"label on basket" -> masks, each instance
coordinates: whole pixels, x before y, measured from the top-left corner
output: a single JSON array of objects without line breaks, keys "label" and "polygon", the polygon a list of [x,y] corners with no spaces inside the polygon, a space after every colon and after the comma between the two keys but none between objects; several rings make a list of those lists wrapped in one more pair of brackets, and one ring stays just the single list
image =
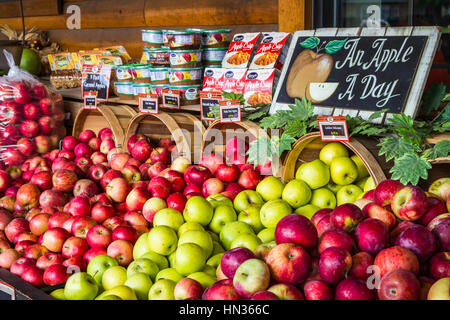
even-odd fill
[{"label": "label on basket", "polygon": [[318,121],[319,129],[322,141],[349,141],[349,137],[347,125],[346,121],[344,116],[319,116]]},{"label": "label on basket", "polygon": [[241,120],[241,114],[240,101],[238,100],[228,100],[224,101],[220,101],[219,103],[220,109],[220,122],[223,123],[236,122],[240,122]]},{"label": "label on basket", "polygon": [[141,113],[152,114],[158,114],[158,109],[159,105],[158,100],[158,95],[156,94],[139,94],[139,109]]},{"label": "label on basket", "polygon": [[96,92],[97,99],[100,101],[108,101],[112,65],[83,65],[82,74],[82,83],[81,88],[82,92],[82,97],[84,97],[86,92]]},{"label": "label on basket", "polygon": [[209,121],[213,121],[216,119],[215,118],[212,112],[212,108],[215,107],[219,107],[220,105],[220,101],[222,101],[222,96],[220,92],[214,91],[200,91],[200,101],[201,109],[200,107],[201,115],[201,120]]},{"label": "label on basket", "polygon": [[172,109],[180,109],[180,90],[164,89],[162,91],[162,100],[163,102],[162,107]]},{"label": "label on basket", "polygon": [[97,95],[96,97],[97,92],[88,92],[84,95],[83,100],[84,98],[84,103],[83,108],[86,109],[93,110],[97,108]]}]

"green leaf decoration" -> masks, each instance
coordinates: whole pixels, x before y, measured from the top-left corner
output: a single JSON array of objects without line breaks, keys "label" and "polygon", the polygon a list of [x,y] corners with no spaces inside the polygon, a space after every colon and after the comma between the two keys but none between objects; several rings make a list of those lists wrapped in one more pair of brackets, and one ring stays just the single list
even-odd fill
[{"label": "green leaf decoration", "polygon": [[346,39],[342,40],[333,40],[326,44],[325,49],[326,53],[331,54],[333,54],[341,50],[344,46],[348,39],[347,37]]},{"label": "green leaf decoration", "polygon": [[320,39],[316,37],[312,37],[308,38],[299,44],[304,48],[307,49],[312,49],[316,48],[319,44],[320,43]]},{"label": "green leaf decoration", "polygon": [[406,185],[408,184],[417,185],[420,179],[421,178],[425,180],[428,178],[428,171],[432,166],[429,161],[415,153],[409,153],[411,154],[406,154],[396,160],[394,165],[389,172],[392,173],[391,179],[398,180],[403,184]]},{"label": "green leaf decoration", "polygon": [[446,94],[442,101],[446,102],[450,102],[450,93],[446,93]]},{"label": "green leaf decoration", "polygon": [[251,112],[247,117],[248,120],[257,120],[261,118],[266,115],[269,111],[271,106],[270,104],[263,106],[255,111]]},{"label": "green leaf decoration", "polygon": [[369,122],[377,119],[382,118],[383,114],[390,110],[388,109],[381,109],[383,110],[379,110],[370,115],[368,119]]},{"label": "green leaf decoration", "polygon": [[433,148],[428,149],[424,151],[423,156],[424,157],[429,160],[448,156],[450,152],[450,141],[448,140],[442,140],[435,144]]},{"label": "green leaf decoration", "polygon": [[222,93],[222,97],[226,100],[239,100],[241,105],[244,105],[245,103],[245,99],[243,94],[231,92],[227,92],[223,91]]},{"label": "green leaf decoration", "polygon": [[420,152],[421,150],[420,148],[410,143],[398,138],[399,137],[390,136],[382,139],[378,145],[381,147],[379,151],[379,155],[385,155],[386,161],[399,158],[406,154],[412,154],[416,152]]},{"label": "green leaf decoration", "polygon": [[214,117],[215,120],[219,120],[220,118],[220,106],[212,106],[210,110],[210,114]]},{"label": "green leaf decoration", "polygon": [[265,165],[266,161],[272,159],[272,142],[267,137],[263,137],[250,142],[248,151],[247,152],[248,158],[247,162],[253,164],[255,168],[259,165]]},{"label": "green leaf decoration", "polygon": [[297,120],[296,120],[289,122],[286,126],[285,130],[285,134],[286,134],[294,138],[299,138],[307,133],[307,124],[303,121]]},{"label": "green leaf decoration", "polygon": [[283,133],[281,137],[275,136],[271,138],[271,150],[272,156],[280,157],[284,151],[288,151],[292,149],[291,148],[292,144],[296,142],[296,139],[289,135],[290,134]]},{"label": "green leaf decoration", "polygon": [[433,111],[438,110],[440,105],[441,101],[446,101],[446,87],[443,83],[437,84],[439,83],[434,83],[423,93],[423,103],[421,108],[422,112],[425,116],[429,115]]}]

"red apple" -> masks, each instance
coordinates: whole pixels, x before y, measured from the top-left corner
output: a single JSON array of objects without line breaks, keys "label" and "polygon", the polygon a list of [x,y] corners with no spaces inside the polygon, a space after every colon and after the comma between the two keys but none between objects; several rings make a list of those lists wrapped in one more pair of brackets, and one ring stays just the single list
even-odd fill
[{"label": "red apple", "polygon": [[50,190],[43,191],[39,198],[39,203],[40,207],[44,209],[53,208],[62,208],[67,202],[67,197],[64,193],[64,192],[52,189]]},{"label": "red apple", "polygon": [[228,140],[225,147],[225,151],[227,158],[231,158],[231,159],[237,156],[241,156],[244,157],[248,149],[248,145],[246,144],[244,140],[235,137],[229,140]]},{"label": "red apple", "polygon": [[140,213],[136,211],[129,211],[122,216],[123,220],[130,225],[135,228],[138,226],[148,226],[148,223],[144,216]]},{"label": "red apple", "polygon": [[174,294],[175,300],[197,299],[201,299],[204,290],[203,289],[202,285],[200,283],[193,279],[188,278],[184,278],[177,282],[177,283],[174,290]]},{"label": "red apple", "polygon": [[217,178],[209,178],[203,183],[202,188],[202,193],[205,198],[209,197],[209,196],[214,194],[218,194],[224,191],[225,188],[223,182]]},{"label": "red apple", "polygon": [[428,199],[428,205],[425,214],[417,221],[421,224],[426,226],[433,219],[437,216],[439,215],[447,212],[447,208],[445,203],[439,198],[435,196],[429,196]]},{"label": "red apple", "polygon": [[71,136],[67,136],[62,139],[62,146],[63,150],[74,151],[75,148],[79,142],[75,137]]},{"label": "red apple", "polygon": [[97,248],[107,248],[108,246],[112,241],[112,233],[109,229],[102,225],[96,225],[89,229],[89,230],[86,236],[87,243],[88,243],[90,247]]},{"label": "red apple", "polygon": [[41,171],[39,172],[34,174],[29,182],[39,187],[39,189],[43,191],[48,190],[52,188],[52,176],[50,172],[46,171]]},{"label": "red apple", "polygon": [[88,264],[95,256],[100,255],[107,255],[107,252],[105,248],[93,247],[92,247],[84,254],[83,258],[86,262]]},{"label": "red apple", "polygon": [[10,248],[8,248],[0,253],[0,267],[6,269],[10,269],[11,265],[18,259],[20,258],[20,256],[19,252],[14,249]]},{"label": "red apple", "polygon": [[46,285],[50,286],[54,286],[60,284],[62,284],[66,282],[70,275],[71,274],[67,273],[67,268],[61,263],[56,263],[58,264],[53,264],[46,269],[45,270],[43,276],[43,281]]},{"label": "red apple", "polygon": [[435,280],[438,280],[442,278],[446,278],[450,277],[450,252],[439,252],[432,256],[432,257],[429,262],[430,274]]},{"label": "red apple", "polygon": [[106,187],[106,192],[109,197],[115,202],[117,203],[121,203],[125,201],[127,197],[127,196],[131,189],[129,183],[123,178],[114,178]]},{"label": "red apple", "polygon": [[[152,164],[154,163],[161,162],[165,164],[169,164],[171,160],[171,156],[169,151],[166,148],[158,147],[152,150],[150,155],[150,159]],[[136,143],[133,149],[133,150],[137,148],[143,140],[141,140]],[[144,161],[146,160],[142,160],[140,161]],[[139,158],[136,159],[140,160]]]},{"label": "red apple", "polygon": [[26,219],[20,218],[16,218],[12,220],[6,225],[6,226],[4,230],[6,236],[9,241],[12,242],[16,235],[22,232],[28,232],[30,231],[29,227],[29,223]]},{"label": "red apple", "polygon": [[335,246],[343,248],[350,252],[354,249],[354,242],[352,237],[344,231],[340,229],[332,229],[334,230],[329,230],[323,233],[320,239],[318,248],[319,254],[323,252],[327,248]]},{"label": "red apple", "polygon": [[129,226],[118,226],[113,230],[112,235],[112,239],[113,241],[120,240],[125,240],[133,244],[135,243],[138,237],[138,233],[137,232],[133,227]]},{"label": "red apple", "polygon": [[261,175],[255,170],[252,168],[250,168],[245,170],[241,173],[239,178],[238,181],[239,184],[246,189],[255,190],[257,185],[262,179]]},{"label": "red apple", "polygon": [[104,153],[102,154],[107,154],[112,150],[115,148],[115,143],[113,139],[109,138],[102,140],[102,142],[100,146],[100,152]]},{"label": "red apple", "polygon": [[62,247],[64,242],[70,235],[65,229],[61,228],[51,228],[53,229],[49,229],[41,236],[42,238],[42,243],[40,243],[50,251],[55,252],[61,252]]},{"label": "red apple", "polygon": [[278,282],[283,282],[295,285],[304,282],[307,278],[309,274],[311,265],[311,259],[307,251],[300,246],[292,243],[283,243],[277,245],[271,250],[266,258],[266,261],[273,277]]},{"label": "red apple", "polygon": [[91,139],[95,137],[97,137],[96,136],[95,132],[89,129],[82,131],[79,136],[79,140],[86,143]]},{"label": "red apple", "polygon": [[193,184],[188,184],[183,191],[183,194],[186,196],[191,193],[201,194],[202,193],[202,189],[201,186]]},{"label": "red apple", "polygon": [[102,141],[99,137],[94,137],[90,139],[87,144],[91,149],[93,151],[99,151]]},{"label": "red apple", "polygon": [[0,104],[0,122],[4,123],[5,125],[10,124],[18,124],[23,118],[22,106],[20,104],[10,101]]},{"label": "red apple", "polygon": [[203,166],[209,169],[212,174],[215,174],[219,166],[223,164],[223,158],[217,154],[213,153],[209,154],[203,154],[200,160],[199,165]]},{"label": "red apple", "polygon": [[415,225],[409,227],[402,232],[396,239],[396,245],[405,248],[410,249],[417,257],[422,262],[426,260],[433,254],[436,249],[436,241],[433,235],[426,227],[419,225]]},{"label": "red apple", "polygon": [[118,216],[114,216],[105,220],[102,224],[102,225],[106,227],[110,230],[113,231],[117,226],[124,225],[128,225],[122,218]]},{"label": "red apple", "polygon": [[277,244],[286,243],[290,243],[300,245],[306,249],[313,249],[317,245],[318,239],[317,231],[313,224],[305,217],[301,215],[297,214],[291,214],[282,218],[278,223],[275,229],[275,240]]},{"label": "red apple", "polygon": [[49,217],[48,224],[48,228],[62,228],[63,226],[64,221],[70,217],[71,216],[67,213],[63,212],[57,212],[55,213]]},{"label": "red apple", "polygon": [[12,214],[7,210],[6,209],[0,208],[0,230],[5,230],[6,226],[10,223],[13,218]]},{"label": "red apple", "polygon": [[[39,125],[36,121],[32,120],[26,120],[22,122],[20,126],[20,132],[22,135],[23,136],[28,138],[32,138],[36,137],[39,133]],[[5,134],[7,133],[10,134],[7,131]],[[5,139],[3,136],[2,139]],[[13,143],[8,143],[11,144]]]},{"label": "red apple", "polygon": [[46,253],[50,252],[49,251],[44,245],[40,244],[32,244],[26,248],[23,254],[25,258],[35,259],[33,260],[37,261],[37,259]]},{"label": "red apple", "polygon": [[112,242],[111,242],[107,249],[107,255],[111,257],[116,259],[119,265],[126,267],[127,266],[133,261],[133,246],[129,241],[123,240],[116,240]]},{"label": "red apple", "polygon": [[74,272],[85,272],[86,270],[87,265],[85,259],[81,256],[74,256],[63,261],[63,266],[67,267],[67,272],[70,274]]},{"label": "red apple", "polygon": [[339,282],[336,288],[335,296],[336,300],[374,300],[375,296],[375,292],[367,287],[366,281],[357,278],[349,277]]},{"label": "red apple", "polygon": [[51,146],[51,141],[49,137],[44,135],[39,135],[34,138],[34,140],[37,148],[37,152],[40,154],[43,154],[48,152],[51,150],[52,144]]},{"label": "red apple", "polygon": [[363,214],[361,210],[355,205],[350,203],[346,203],[341,205],[337,207],[331,212],[330,219],[331,226],[334,228],[340,229],[350,233],[355,229],[359,222],[361,222],[363,218]]},{"label": "red apple", "polygon": [[279,283],[273,285],[267,289],[269,291],[275,294],[279,297],[280,300],[304,300],[304,297],[301,291],[294,286],[290,284],[284,283]]},{"label": "red apple", "polygon": [[203,300],[240,300],[241,298],[234,287],[233,286],[232,282],[223,282],[219,281],[207,289],[203,294]]},{"label": "red apple", "polygon": [[40,269],[44,270],[48,268],[50,266],[54,264],[59,264],[63,262],[63,259],[61,255],[56,253],[48,252],[38,258],[36,262],[36,266]]},{"label": "red apple", "polygon": [[76,196],[68,203],[64,211],[72,215],[73,216],[87,216],[90,214],[91,210],[91,203],[89,198],[85,196]]},{"label": "red apple", "polygon": [[108,203],[98,202],[93,205],[91,212],[91,216],[97,223],[101,223],[105,221],[107,219],[111,217],[115,216],[116,212],[115,208],[110,204]]},{"label": "red apple", "polygon": [[40,213],[34,216],[33,217],[29,222],[29,226],[30,230],[34,235],[39,236],[48,230],[48,224],[50,216],[49,214],[44,213]]},{"label": "red apple", "polygon": [[225,164],[220,164],[217,169],[216,174],[217,178],[224,182],[233,182],[237,181],[240,175],[240,171],[237,165],[233,165],[233,164],[229,165]]},{"label": "red apple", "polygon": [[85,239],[86,235],[90,228],[91,228],[96,225],[96,223],[94,219],[89,216],[76,216],[71,226],[71,233],[75,236]]},{"label": "red apple", "polygon": [[77,174],[73,171],[64,169],[60,169],[55,171],[52,178],[53,186],[54,190],[65,192],[72,192],[76,183],[78,179],[78,178]]},{"label": "red apple", "polygon": [[55,128],[56,124],[53,118],[49,116],[43,116],[38,120],[39,128],[40,132],[45,135],[50,135],[53,131]]},{"label": "red apple", "polygon": [[[151,144],[145,139],[140,139],[136,141],[131,149],[129,149],[130,153],[131,153],[132,157],[142,162],[144,162],[148,159],[150,158],[153,148]],[[169,155],[169,162],[170,160],[170,153]],[[159,161],[154,161],[157,162]]]},{"label": "red apple", "polygon": [[419,262],[415,254],[411,250],[398,246],[392,246],[394,247],[387,248],[379,252],[374,261],[374,265],[378,266],[380,273],[381,278],[390,271],[397,269],[404,269],[412,272],[417,275],[419,272]]},{"label": "red apple", "polygon": [[397,223],[395,215],[388,210],[381,206],[373,202],[370,202],[363,207],[363,214],[367,217],[377,219],[385,223],[386,226],[389,230],[395,227],[396,223]]},{"label": "red apple", "polygon": [[410,221],[414,221],[420,219],[425,213],[428,207],[428,200],[426,195],[424,191],[418,187],[414,186],[405,186],[396,192],[393,196],[391,206],[395,215],[399,218],[403,220]]},{"label": "red apple", "polygon": [[117,178],[122,178],[123,176],[121,172],[122,171],[114,170],[108,170],[108,171],[104,173],[103,177],[101,179],[100,183],[101,187],[105,190],[107,185],[114,179]]},{"label": "red apple", "polygon": [[89,179],[80,179],[75,183],[73,191],[74,196],[83,196],[89,198],[91,198],[96,195],[99,194],[99,189],[97,184],[93,181]]},{"label": "red apple", "polygon": [[88,178],[95,182],[100,183],[101,180],[105,174],[108,170],[104,165],[100,164],[95,164],[91,166],[88,171]]},{"label": "red apple", "polygon": [[33,259],[22,257],[20,257],[11,265],[10,270],[11,273],[19,277],[21,277],[21,276],[26,269],[27,268],[32,266],[36,266],[36,261]]},{"label": "red apple", "polygon": [[35,266],[31,266],[27,268],[26,268],[22,274],[21,279],[33,285],[38,288],[40,288],[44,286],[43,277],[43,271],[38,268]]},{"label": "red apple", "polygon": [[200,186],[202,186],[205,181],[211,177],[211,173],[209,169],[205,167],[198,165],[193,165],[189,167],[185,170],[184,177],[187,184],[194,184]]},{"label": "red apple", "polygon": [[141,181],[141,173],[138,167],[133,165],[126,164],[123,168],[122,171],[123,176],[130,184],[136,182]]},{"label": "red apple", "polygon": [[320,280],[308,280],[305,284],[303,290],[304,288],[305,298],[307,300],[333,300],[333,292],[330,286],[324,282]]},{"label": "red apple", "polygon": [[323,251],[320,256],[318,272],[322,280],[330,284],[336,284],[347,274],[351,267],[352,263],[352,258],[349,252],[345,249],[338,247],[330,247]]},{"label": "red apple", "polygon": [[356,240],[359,250],[367,252],[371,254],[376,254],[388,246],[389,237],[387,228],[385,224],[381,221],[377,219],[368,218],[360,223],[357,227],[355,233]]},{"label": "red apple", "polygon": [[249,249],[242,247],[238,247],[225,252],[221,259],[221,264],[220,262],[221,269],[225,276],[231,279],[233,278],[236,271],[239,266],[246,260],[255,258],[255,255]]},{"label": "red apple", "polygon": [[183,213],[187,200],[186,196],[179,192],[178,192],[170,195],[167,199],[167,207],[170,208],[174,209],[180,212],[181,213]]},{"label": "red apple", "polygon": [[349,275],[353,277],[358,278],[365,280],[371,275],[368,271],[369,266],[373,265],[374,261],[374,259],[369,253],[365,252],[359,252],[352,256],[352,264],[351,268],[349,272]]},{"label": "red apple", "polygon": [[[35,244],[37,244],[37,242],[29,240],[24,240],[17,242],[14,247],[15,250],[18,251],[20,255],[24,255],[26,249]],[[1,249],[0,251],[1,253]]]},{"label": "red apple", "polygon": [[166,171],[165,172],[163,176],[162,174],[163,172],[159,173],[170,182],[170,189],[172,193],[181,192],[183,191],[186,185],[186,183],[184,180],[183,174],[177,171],[170,169]]},{"label": "red apple", "polygon": [[103,141],[104,140],[113,138],[114,136],[113,132],[111,128],[104,128],[99,131],[97,136]]},{"label": "red apple", "polygon": [[63,245],[62,250],[62,256],[67,259],[76,256],[84,255],[85,252],[89,249],[89,245],[85,239],[74,236],[67,238]]},{"label": "red apple", "polygon": [[380,300],[419,300],[421,292],[421,287],[420,283],[415,274],[407,270],[400,269],[396,269],[391,271],[387,273],[382,277],[378,291],[378,296]]},{"label": "red apple", "polygon": [[450,213],[445,213],[447,214],[442,214],[436,217],[427,225],[427,229],[432,232],[436,239],[438,249],[441,251],[450,251]]},{"label": "red apple", "polygon": [[94,151],[96,152],[93,152],[90,158],[92,162],[94,165],[98,164],[107,163],[107,156],[103,153],[99,151]]},{"label": "red apple", "polygon": [[23,185],[22,185],[17,192],[16,201],[20,206],[27,210],[37,207],[38,207],[39,203],[40,191],[38,187],[32,184],[28,183]]},{"label": "red apple", "polygon": [[403,186],[401,183],[395,180],[385,180],[381,182],[380,182],[375,189],[374,194],[374,201],[379,205],[383,207],[387,205],[391,204],[393,198],[395,193],[400,190]]}]

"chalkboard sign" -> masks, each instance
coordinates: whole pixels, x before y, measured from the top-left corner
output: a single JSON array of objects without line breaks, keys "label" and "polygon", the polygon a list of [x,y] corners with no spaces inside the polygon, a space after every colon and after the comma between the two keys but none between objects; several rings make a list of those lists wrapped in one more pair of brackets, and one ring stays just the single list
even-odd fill
[{"label": "chalkboard sign", "polygon": [[220,104],[220,123],[240,122],[241,120],[240,101],[238,100],[229,100],[225,101],[220,101],[219,106]]},{"label": "chalkboard sign", "polygon": [[335,116],[337,117],[328,116],[323,117],[318,117],[318,123],[322,141],[349,141],[349,137],[347,125],[345,117]]},{"label": "chalkboard sign", "polygon": [[149,95],[140,95],[139,98],[139,109],[141,113],[152,114],[158,114],[158,95],[156,94],[151,94]]},{"label": "chalkboard sign", "polygon": [[208,121],[214,121],[215,119],[214,114],[210,111],[212,111],[213,107],[219,107],[219,102],[223,99],[221,94],[220,92],[202,91],[200,93],[200,101],[201,109],[200,107],[201,115],[201,120]]},{"label": "chalkboard sign", "polygon": [[96,92],[92,93],[91,92],[84,96],[84,104],[83,108],[86,109],[96,109],[97,107],[97,101]]},{"label": "chalkboard sign", "polygon": [[164,89],[162,91],[162,98],[163,104],[161,105],[165,108],[174,109],[180,109],[180,90]]},{"label": "chalkboard sign", "polygon": [[[297,32],[294,37],[288,55],[275,95],[270,114],[285,108],[290,104],[294,104],[296,98],[300,99],[305,98],[311,101],[318,109],[325,108],[352,111],[367,111],[371,113],[385,108],[388,113],[405,113],[414,116],[417,110],[419,101],[410,101],[409,97],[412,93],[416,81],[426,81],[418,70],[425,63],[431,64],[430,47],[429,37],[436,36],[437,28],[427,28],[428,32],[414,33],[409,28],[411,34],[407,35],[403,32],[393,32],[397,28],[389,28],[390,32],[382,32],[365,36],[362,28],[357,35],[351,36],[353,29],[348,32],[344,29],[333,29],[326,33],[326,29]],[[435,47],[432,52],[434,57]]]},{"label": "chalkboard sign", "polygon": [[82,84],[81,88],[82,92],[82,97],[84,97],[87,92],[96,92],[98,101],[108,101],[111,72],[111,65],[83,65],[82,76]]}]

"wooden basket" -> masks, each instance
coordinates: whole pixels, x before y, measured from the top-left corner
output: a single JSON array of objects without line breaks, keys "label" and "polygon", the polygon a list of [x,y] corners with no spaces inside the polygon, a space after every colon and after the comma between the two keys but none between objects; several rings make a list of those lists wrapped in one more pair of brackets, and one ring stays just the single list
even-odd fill
[{"label": "wooden basket", "polygon": [[103,128],[110,127],[114,135],[114,140],[116,144],[116,147],[123,149],[126,144],[124,141],[126,130],[130,121],[137,113],[132,107],[125,105],[111,105],[99,104],[95,110],[81,109],[77,114],[74,122],[72,135],[78,138],[80,133],[84,130],[90,129],[97,133]]},{"label": "wooden basket", "polygon": [[[202,139],[205,129],[200,119],[191,114],[185,113],[171,113],[161,112],[157,115],[143,114],[136,114],[131,120],[126,131],[126,141],[134,134],[142,134],[148,137],[155,145],[163,138],[170,138],[175,141],[178,153],[183,156],[187,157],[190,155],[193,162],[198,161],[201,155],[201,149]],[[126,142],[124,145],[126,149]]]},{"label": "wooden basket", "polygon": [[[319,158],[320,149],[328,143],[321,141],[320,132],[313,132],[303,136],[292,146],[292,150],[288,152],[284,161],[282,171],[282,179],[287,182],[295,178],[296,171],[302,163],[309,162]],[[349,142],[340,142],[343,144],[351,151],[350,153],[356,154],[363,162],[376,185],[387,178],[386,177],[385,173],[371,152],[359,141],[355,138],[350,138]]]}]

